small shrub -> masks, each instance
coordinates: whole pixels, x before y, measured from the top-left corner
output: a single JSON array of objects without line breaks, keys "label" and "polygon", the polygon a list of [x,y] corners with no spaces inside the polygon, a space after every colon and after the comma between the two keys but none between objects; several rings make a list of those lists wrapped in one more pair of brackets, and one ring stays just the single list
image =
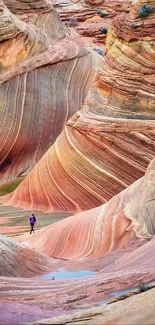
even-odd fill
[{"label": "small shrub", "polygon": [[107,28],[103,28],[100,30],[101,34],[105,34],[106,35],[108,31]]},{"label": "small shrub", "polygon": [[143,18],[147,16],[152,13],[154,9],[153,9],[152,5],[144,5],[142,6],[141,6],[138,12],[139,13],[139,17]]},{"label": "small shrub", "polygon": [[136,29],[134,28],[138,28],[137,27],[136,23],[132,23],[131,22],[130,27]]},{"label": "small shrub", "polygon": [[101,12],[100,15],[101,18],[103,18],[107,16],[108,14],[104,12]]},{"label": "small shrub", "polygon": [[77,26],[78,23],[78,19],[76,18],[71,18],[68,22],[68,26],[71,26],[69,27],[73,26]]},{"label": "small shrub", "polygon": [[140,292],[145,292],[147,290],[147,286],[146,285],[142,283],[142,284],[139,285],[139,288]]}]

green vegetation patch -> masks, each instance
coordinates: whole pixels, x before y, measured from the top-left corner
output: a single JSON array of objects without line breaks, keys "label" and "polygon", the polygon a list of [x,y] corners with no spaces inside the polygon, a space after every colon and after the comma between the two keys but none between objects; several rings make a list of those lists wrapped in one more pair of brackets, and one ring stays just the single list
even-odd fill
[{"label": "green vegetation patch", "polygon": [[14,191],[18,186],[25,178],[25,176],[22,176],[12,181],[10,181],[4,184],[0,185],[0,196],[3,196],[10,193]]}]

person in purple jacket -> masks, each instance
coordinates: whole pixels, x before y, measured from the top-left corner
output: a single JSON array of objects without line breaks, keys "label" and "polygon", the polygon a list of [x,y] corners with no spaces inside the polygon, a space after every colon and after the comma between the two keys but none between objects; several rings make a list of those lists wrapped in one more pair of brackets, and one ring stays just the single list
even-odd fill
[{"label": "person in purple jacket", "polygon": [[34,226],[36,222],[36,219],[33,213],[32,213],[31,217],[29,219],[31,229],[30,230],[30,235],[33,231],[34,233]]}]

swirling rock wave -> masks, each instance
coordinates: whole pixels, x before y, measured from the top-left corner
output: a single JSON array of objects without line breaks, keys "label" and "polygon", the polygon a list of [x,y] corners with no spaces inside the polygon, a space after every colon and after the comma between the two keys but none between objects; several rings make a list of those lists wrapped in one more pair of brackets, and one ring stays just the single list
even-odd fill
[{"label": "swirling rock wave", "polygon": [[[75,28],[76,32],[82,36],[82,38],[86,44],[90,44],[94,49],[97,44],[101,50],[101,48],[105,50],[105,42],[106,36],[100,31],[104,28],[108,28],[109,25],[111,25],[112,20],[116,15],[129,10],[132,4],[130,0],[107,0],[92,0],[80,1],[76,2],[68,0],[64,2],[55,0],[54,4],[59,13],[62,20],[66,22],[68,26]],[[101,14],[102,17],[100,17],[100,12]]]},{"label": "swirling rock wave", "polygon": [[59,13],[62,20],[69,20],[70,18],[74,18],[78,19],[79,22],[84,21],[96,15],[97,8],[106,13],[105,19],[108,17],[113,17],[119,13],[123,12],[128,11],[131,5],[131,1],[129,0],[124,1],[124,0],[94,0],[88,0],[75,2],[71,0],[68,0],[64,2],[55,0],[53,3],[56,7]]},{"label": "swirling rock wave", "polygon": [[46,12],[51,10],[52,1],[48,0],[34,0],[36,1],[31,0],[27,1],[17,0],[4,0],[4,2],[5,4],[12,13],[20,15],[22,14],[29,13],[40,13]]},{"label": "swirling rock wave", "polygon": [[[75,323],[80,324],[85,320],[88,325],[90,320],[90,325],[97,324],[96,316],[102,317],[102,323],[106,322],[114,317],[119,316],[122,309],[122,303],[127,313],[131,307],[133,313],[137,311],[137,307],[150,307],[154,301],[155,289],[147,290],[152,287],[150,281],[154,280],[154,268],[155,264],[154,251],[154,240],[135,250],[135,256],[131,249],[127,252],[125,249],[123,253],[126,257],[125,262],[122,254],[121,259],[122,261],[117,268],[117,263],[120,262],[120,252],[113,254],[113,260],[109,254],[107,258],[97,260],[99,269],[104,269],[92,276],[78,279],[58,280],[53,281],[34,278],[30,279],[1,277],[0,288],[1,292],[0,299],[0,307],[4,301],[8,304],[7,309],[3,314],[4,319],[8,319],[7,314],[12,315],[12,305],[19,306],[19,299],[21,303],[20,309],[25,311],[26,316],[31,309],[25,310],[27,304],[33,306],[34,314],[38,315],[37,307],[47,311],[46,318],[49,310],[65,315],[61,319],[41,320],[37,324],[64,324],[68,322],[72,324]],[[12,316],[12,322],[16,319],[21,317],[20,325],[22,323],[22,314],[19,315],[19,308],[16,307]],[[135,294],[141,292],[140,287],[142,283],[146,288],[147,292],[140,294]],[[100,307],[96,308],[92,311],[92,307],[98,303]],[[82,311],[79,313],[73,314],[74,310]],[[105,304],[110,299],[113,304]],[[107,270],[107,262],[111,262]],[[99,318],[99,324],[101,324],[101,318]],[[128,299],[121,300],[123,297]],[[84,307],[90,309],[84,310]],[[30,320],[35,321],[32,317]],[[102,261],[105,260],[105,265]],[[70,265],[73,265],[73,260]],[[61,263],[65,262],[61,260]],[[92,259],[90,264],[92,265]],[[128,261],[128,267],[126,264]],[[68,312],[70,315],[66,315]],[[131,257],[133,253],[133,258]]]},{"label": "swirling rock wave", "polygon": [[54,257],[68,259],[95,258],[100,258],[109,253],[120,250],[129,246],[136,238],[147,239],[151,239],[154,235],[154,209],[152,203],[155,199],[154,195],[155,179],[155,159],[150,163],[145,176],[137,181],[125,190],[118,194],[107,203],[99,207],[78,214],[63,220],[40,230],[30,239],[31,245],[34,248],[38,251]]},{"label": "swirling rock wave", "polygon": [[[144,175],[149,162],[154,158],[155,144],[154,122],[155,90],[155,65],[154,34],[153,23],[155,16],[154,12],[144,19],[138,16],[139,8],[143,5],[144,1],[138,1],[129,14],[124,14],[114,20],[113,26],[108,35],[107,44],[109,50],[103,60],[95,81],[87,97],[82,109],[78,112],[68,121],[64,130],[53,145],[36,166],[33,171],[13,193],[1,199],[1,203],[30,209],[34,208],[43,211],[66,211],[75,213],[95,207],[107,201]],[[132,23],[136,24],[136,28],[132,28]],[[153,2],[149,0],[148,4]],[[143,38],[139,36],[140,32]]]},{"label": "swirling rock wave", "polygon": [[[0,49],[1,53],[0,64],[0,96],[1,100],[0,109],[0,182],[2,183],[17,176],[27,169],[30,170],[54,142],[62,130],[64,125],[67,121],[75,112],[81,108],[98,66],[99,56],[83,45],[79,39],[69,33],[67,29],[61,22],[59,17],[51,5],[44,8],[43,12],[41,7],[39,12],[35,10],[41,2],[32,2],[34,6],[33,11],[19,16],[18,17],[9,11],[1,0],[0,25]],[[6,1],[15,13],[17,9],[13,10],[14,6],[17,2]],[[46,0],[41,3],[46,4]],[[31,7],[29,2],[27,5]]]},{"label": "swirling rock wave", "polygon": [[45,272],[45,273],[51,270],[52,268],[52,262],[48,257],[38,253],[33,250],[18,243],[16,241],[1,235],[0,238],[0,276],[24,277],[30,277],[38,275]]}]

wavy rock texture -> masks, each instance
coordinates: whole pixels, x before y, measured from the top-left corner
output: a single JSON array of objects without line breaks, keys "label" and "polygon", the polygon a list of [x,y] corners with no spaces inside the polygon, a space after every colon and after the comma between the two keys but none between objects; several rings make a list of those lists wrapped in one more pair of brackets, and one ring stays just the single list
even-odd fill
[{"label": "wavy rock texture", "polygon": [[[145,260],[146,262],[145,269],[139,268],[139,264],[135,264],[134,270],[124,271],[123,267],[121,271],[113,272],[113,263],[111,263],[110,273],[105,271],[105,269],[92,276],[78,279],[68,279],[51,281],[49,280],[34,279],[12,278],[5,277],[1,278],[0,285],[1,294],[0,297],[0,307],[2,301],[6,303],[10,302],[16,306],[20,301],[24,308],[28,304],[34,307],[34,313],[36,312],[35,307],[41,308],[44,310],[50,310],[56,313],[60,311],[64,314],[72,314],[68,320],[65,315],[61,320],[66,324],[69,319],[72,325],[73,310],[81,310],[81,314],[87,314],[87,311],[82,310],[84,309],[92,307],[98,303],[100,304],[99,313],[104,317],[101,319],[106,321],[117,315],[120,315],[120,311],[116,313],[117,304],[122,306],[125,301],[125,305],[129,307],[129,303],[124,298],[123,302],[121,298],[130,296],[130,305],[135,312],[137,305],[131,303],[133,298],[135,302],[137,297],[142,295],[135,295],[140,292],[139,287],[138,286],[142,283],[146,283],[146,287],[150,288],[148,282],[154,279],[154,253],[150,259],[149,258],[150,265],[148,265],[147,260],[148,255],[146,251]],[[147,292],[147,300],[143,300],[144,306],[149,306],[154,297],[155,289],[153,294]],[[117,303],[105,306],[101,304],[109,301]],[[12,322],[19,313],[15,310],[12,320]],[[8,304],[7,313],[11,315],[11,308]],[[115,259],[119,259],[119,255],[115,253]],[[79,316],[79,325],[82,323],[82,315],[81,315],[81,322]],[[54,318],[52,323],[57,324],[56,320]],[[91,310],[89,310],[89,315],[90,317],[92,315]],[[101,258],[99,265],[103,262]],[[140,306],[142,309],[142,301]],[[96,324],[94,317],[94,322],[93,324]],[[18,323],[22,325],[22,321]],[[121,300],[121,301],[116,302],[116,300]],[[128,312],[130,308],[125,311]],[[129,290],[123,290],[129,288]],[[43,321],[47,324],[48,322]],[[152,249],[152,254],[154,250]]]},{"label": "wavy rock texture", "polygon": [[[83,40],[84,40],[85,44],[90,44],[94,49],[96,44],[98,46],[106,51],[105,45],[106,35],[101,33],[101,29],[108,28],[111,24],[113,18],[119,13],[128,11],[131,6],[131,0],[103,0],[96,0],[80,1],[76,2],[68,0],[64,2],[60,1],[56,1],[54,2],[62,20],[67,22],[68,26],[75,28],[76,32],[81,35]],[[100,17],[99,13],[97,15],[98,10],[106,14],[104,17]],[[75,25],[70,22],[75,19],[77,23]]]},{"label": "wavy rock texture", "polygon": [[31,240],[26,235],[26,240],[30,241],[32,247],[38,251],[53,257],[69,259],[92,258],[99,258],[113,251],[117,251],[130,245],[131,240],[135,240],[134,235],[141,238],[152,238],[155,232],[154,225],[154,208],[152,204],[155,198],[154,196],[155,180],[155,159],[149,165],[146,175],[102,206],[73,216],[42,229],[35,234]]},{"label": "wavy rock texture", "polygon": [[[151,246],[151,242],[147,243],[144,250],[140,261],[138,256],[138,260],[134,262],[134,268],[130,271],[130,267],[124,271],[124,262],[119,271],[113,270],[113,261],[111,261],[108,272],[106,268],[92,276],[79,279],[67,279],[59,281],[54,281],[37,279],[7,278],[1,278],[0,287],[1,292],[0,299],[0,307],[4,301],[8,304],[6,314],[11,314],[12,310],[8,303],[12,303],[15,307],[21,301],[21,310],[25,309],[28,303],[34,308],[34,314],[37,314],[36,306],[47,312],[46,318],[49,310],[53,311],[56,313],[60,311],[64,316],[59,319],[54,318],[48,321],[40,321],[39,324],[74,324],[74,322],[81,325],[85,319],[85,324],[88,325],[90,320],[91,325],[97,324],[97,316],[101,316],[99,324],[106,322],[116,316],[120,316],[120,311],[124,310],[124,315],[132,309],[132,313],[143,307],[147,308],[154,303],[155,289],[148,290],[151,286],[150,282],[154,277],[154,268],[155,264],[154,251],[154,239]],[[15,317],[21,318],[19,324],[23,324],[21,315],[15,308],[12,317],[12,323]],[[147,292],[139,294],[140,290],[139,284],[145,283]],[[119,254],[115,252],[114,256],[115,262],[119,261]],[[97,306],[97,302],[101,306],[93,311],[90,307]],[[80,313],[73,314],[73,310],[81,310]],[[138,265],[145,260],[145,267]],[[103,259],[100,259],[99,266],[103,265]],[[104,305],[106,301],[113,302],[112,304]],[[130,298],[122,300],[123,297]],[[29,314],[26,310],[24,314]],[[67,313],[72,314],[67,317]],[[34,320],[31,316],[30,321]],[[110,255],[107,260],[110,261]],[[128,255],[130,258],[130,251]],[[147,253],[151,253],[151,256]],[[4,312],[5,320],[6,317]],[[89,310],[84,310],[89,308]]]},{"label": "wavy rock texture", "polygon": [[8,301],[9,302],[0,302],[1,316],[1,324],[6,325],[13,325],[11,324],[20,325],[29,324],[30,321],[36,321],[41,319],[44,318],[44,319],[62,314],[62,312],[57,312],[50,310],[45,309],[45,310],[41,307],[35,306],[37,305],[32,305],[32,302],[29,302],[29,304],[23,304],[20,302],[16,303]]},{"label": "wavy rock texture", "polygon": [[104,18],[104,19],[108,17],[113,17],[118,13],[124,12],[130,9],[131,1],[129,0],[124,1],[124,0],[94,0],[90,0],[80,1],[76,2],[71,0],[68,0],[64,2],[55,0],[53,3],[56,7],[59,13],[62,20],[68,20],[71,18],[77,18],[80,22],[88,19],[96,15],[96,9],[100,9],[108,15]]},{"label": "wavy rock texture", "polygon": [[[33,12],[20,17],[21,19],[10,13],[1,0],[0,27],[0,51],[1,55],[0,60],[0,67],[1,71],[0,78],[0,96],[1,100],[0,109],[0,118],[1,122],[0,131],[0,183],[17,176],[25,170],[34,166],[35,164],[54,142],[68,119],[80,108],[81,108],[98,66],[99,56],[86,47],[74,36],[70,36],[66,28],[61,22],[55,10],[48,4],[47,9],[40,13],[35,12],[36,7],[41,10],[43,5],[47,2],[32,2]],[[21,3],[8,1],[11,7],[18,11],[14,5]],[[28,2],[26,8],[32,5]]]},{"label": "wavy rock texture", "polygon": [[20,244],[13,240],[8,238],[1,235],[0,238],[0,276],[7,276],[20,277],[18,276],[26,277],[30,277],[41,274],[41,273],[48,272],[52,269],[52,262],[49,258],[34,251],[26,247],[24,247]]},{"label": "wavy rock texture", "polygon": [[[82,110],[77,113],[68,121],[64,131],[38,164],[33,171],[16,190],[14,193],[3,198],[0,203],[31,209],[33,208],[45,211],[66,211],[74,213],[98,206],[108,200],[144,175],[147,165],[154,158],[155,144],[154,120],[155,94],[155,70],[154,29],[152,28],[155,12],[145,18],[145,25],[143,19],[138,17],[138,9],[144,3],[140,1],[131,11],[129,15],[124,14],[114,20],[113,27],[108,37],[108,43],[109,49],[96,78],[96,81],[88,95]],[[131,27],[131,22],[136,24],[137,28]],[[143,40],[139,35],[143,35]]]},{"label": "wavy rock texture", "polygon": [[114,304],[106,306],[95,308],[88,309],[84,311],[82,310],[71,315],[63,315],[59,317],[55,317],[51,319],[41,320],[31,323],[31,325],[44,325],[51,324],[56,325],[54,324],[64,325],[66,324],[71,325],[75,325],[73,324],[79,325],[83,324],[84,325],[109,325],[107,324],[116,325],[114,324],[123,325],[137,325],[142,324],[153,325],[155,320],[154,304],[153,302],[155,295],[155,290],[153,289],[149,291],[136,296],[130,297],[126,299],[119,301]]},{"label": "wavy rock texture", "polygon": [[[100,305],[93,315],[92,310],[88,311],[86,323],[92,318],[92,324],[96,324],[95,314],[102,316],[102,321],[106,321],[117,315],[121,312],[116,309],[117,305],[125,304],[127,313],[131,309],[136,312],[137,306],[136,302],[141,295],[137,294],[141,292],[140,285],[145,283],[145,287],[147,291],[147,299],[140,299],[140,308],[149,306],[154,300],[155,289],[152,294],[149,289],[155,286],[155,281],[151,282],[154,278],[155,257],[154,252],[154,246],[155,242],[154,239],[146,243],[142,242],[143,246],[136,248],[135,243],[127,249],[109,254],[103,258],[91,260],[85,259],[78,261],[67,261],[54,259],[52,270],[57,265],[57,269],[63,268],[71,270],[76,270],[92,269],[96,270],[95,275],[76,279],[64,279],[60,281],[56,277],[55,281],[45,280],[37,278],[26,279],[20,278],[1,277],[0,286],[0,309],[5,300],[7,307],[6,312],[3,308],[2,320],[10,319],[7,315],[12,315],[12,305],[15,306],[12,318],[12,324],[14,320],[20,318],[19,325],[26,323],[22,319],[22,315],[16,307],[20,301],[23,306],[19,307],[22,311],[25,310],[25,315],[29,315],[29,310],[26,310],[26,304],[33,306],[34,315],[38,316],[38,311],[35,307],[47,311],[46,318],[49,310],[55,313],[68,314],[73,314],[73,311]],[[76,319],[73,315],[62,317],[60,324],[66,324],[67,320],[73,321],[72,317]],[[79,325],[83,320],[84,314],[86,315],[87,311],[82,311],[79,320]],[[130,296],[130,305],[125,298],[122,302],[122,297],[126,298]],[[115,304],[103,305],[106,302],[115,302]],[[50,321],[56,324],[59,320],[54,319]],[[4,322],[4,324],[11,325],[11,323]],[[33,321],[32,315],[29,321]],[[48,324],[44,321],[43,323]]]},{"label": "wavy rock texture", "polygon": [[4,0],[4,2],[8,8],[12,13],[22,15],[20,14],[27,13],[43,13],[44,11],[46,12],[49,10],[51,10],[51,6],[52,2],[51,0],[34,0],[36,1],[30,0],[26,1],[18,0]]}]

